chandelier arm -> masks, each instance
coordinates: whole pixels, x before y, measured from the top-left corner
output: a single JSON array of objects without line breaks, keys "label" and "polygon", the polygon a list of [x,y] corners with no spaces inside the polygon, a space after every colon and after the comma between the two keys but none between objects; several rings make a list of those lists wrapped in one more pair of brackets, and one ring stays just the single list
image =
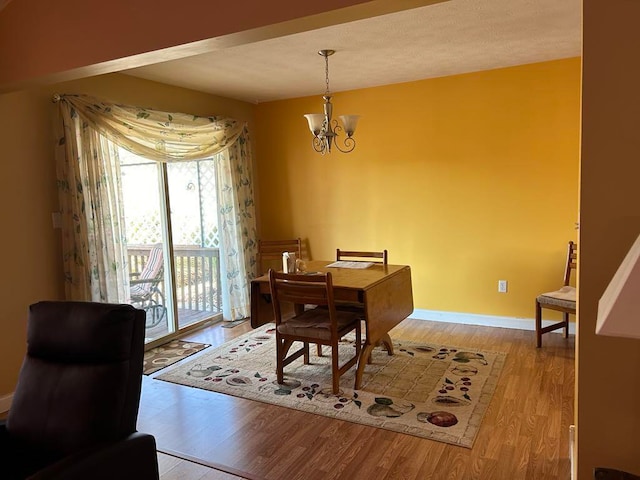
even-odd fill
[{"label": "chandelier arm", "polygon": [[345,153],[349,153],[355,149],[356,143],[355,139],[352,137],[345,137],[343,141],[344,147],[346,148],[342,149],[337,141],[334,142],[334,145],[340,152]]},{"label": "chandelier arm", "polygon": [[315,151],[324,155],[324,154],[326,150],[326,146],[324,140],[320,137],[315,136],[312,140],[312,147]]},{"label": "chandelier arm", "polygon": [[335,131],[334,145],[340,152],[344,153],[348,153],[354,150],[356,144],[355,140],[350,136],[345,136],[342,142],[345,149],[341,148],[338,142],[338,138],[343,138],[338,135],[338,132],[344,131],[343,127],[334,119],[334,133]]}]

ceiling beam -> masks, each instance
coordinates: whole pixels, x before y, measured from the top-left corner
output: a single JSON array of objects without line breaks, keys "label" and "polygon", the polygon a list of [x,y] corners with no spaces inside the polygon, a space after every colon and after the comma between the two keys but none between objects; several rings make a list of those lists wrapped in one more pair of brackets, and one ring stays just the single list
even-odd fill
[{"label": "ceiling beam", "polygon": [[44,2],[40,0],[21,0],[9,3],[0,12],[0,93],[37,85],[59,82],[138,67],[290,34],[442,2],[447,0],[326,0],[322,2],[302,2],[298,0],[238,0],[226,2],[212,2],[208,0],[195,0],[186,4],[168,0],[112,0],[108,2],[67,0]]}]

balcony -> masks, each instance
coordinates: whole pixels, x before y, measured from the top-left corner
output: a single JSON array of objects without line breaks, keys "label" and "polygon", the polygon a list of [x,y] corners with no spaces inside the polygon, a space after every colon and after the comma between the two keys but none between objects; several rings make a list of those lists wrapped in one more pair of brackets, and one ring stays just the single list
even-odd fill
[{"label": "balcony", "polygon": [[[220,258],[219,249],[202,247],[191,245],[176,245],[174,249],[176,303],[179,329],[201,321],[212,319],[222,314],[220,271]],[[147,311],[147,327],[146,336],[148,341],[165,335],[170,332],[168,319],[173,316],[170,310],[171,294],[167,290],[168,271],[163,268],[158,275],[157,284],[147,301],[134,305]],[[129,244],[128,251],[130,272],[142,272],[154,245],[146,244],[135,245]]]}]

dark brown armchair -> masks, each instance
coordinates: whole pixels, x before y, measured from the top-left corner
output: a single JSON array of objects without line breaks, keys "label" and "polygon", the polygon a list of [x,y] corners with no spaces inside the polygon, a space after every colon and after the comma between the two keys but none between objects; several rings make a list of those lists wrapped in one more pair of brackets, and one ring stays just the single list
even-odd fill
[{"label": "dark brown armchair", "polygon": [[159,478],[155,440],[153,436],[135,431],[141,390],[145,324],[145,312],[131,306],[83,302],[40,302],[30,306],[27,336],[27,350],[7,419],[0,424],[0,477],[4,479],[54,479],[77,480],[135,479],[139,480]]}]

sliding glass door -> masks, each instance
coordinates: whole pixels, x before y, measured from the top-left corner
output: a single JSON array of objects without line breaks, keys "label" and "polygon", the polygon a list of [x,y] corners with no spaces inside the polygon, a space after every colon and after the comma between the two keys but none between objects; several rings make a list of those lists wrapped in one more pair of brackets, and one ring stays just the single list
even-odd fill
[{"label": "sliding glass door", "polygon": [[146,332],[147,343],[159,344],[183,330],[197,326],[207,321],[221,319],[220,265],[215,164],[213,160],[186,161],[166,164],[144,159],[120,148],[120,160],[131,287],[131,303],[147,312]]},{"label": "sliding glass door", "polygon": [[213,160],[200,161],[176,162],[167,164],[168,198],[170,203],[171,239],[175,271],[175,289],[179,325],[184,328],[222,313],[220,282],[220,262],[215,174],[215,164]]}]

